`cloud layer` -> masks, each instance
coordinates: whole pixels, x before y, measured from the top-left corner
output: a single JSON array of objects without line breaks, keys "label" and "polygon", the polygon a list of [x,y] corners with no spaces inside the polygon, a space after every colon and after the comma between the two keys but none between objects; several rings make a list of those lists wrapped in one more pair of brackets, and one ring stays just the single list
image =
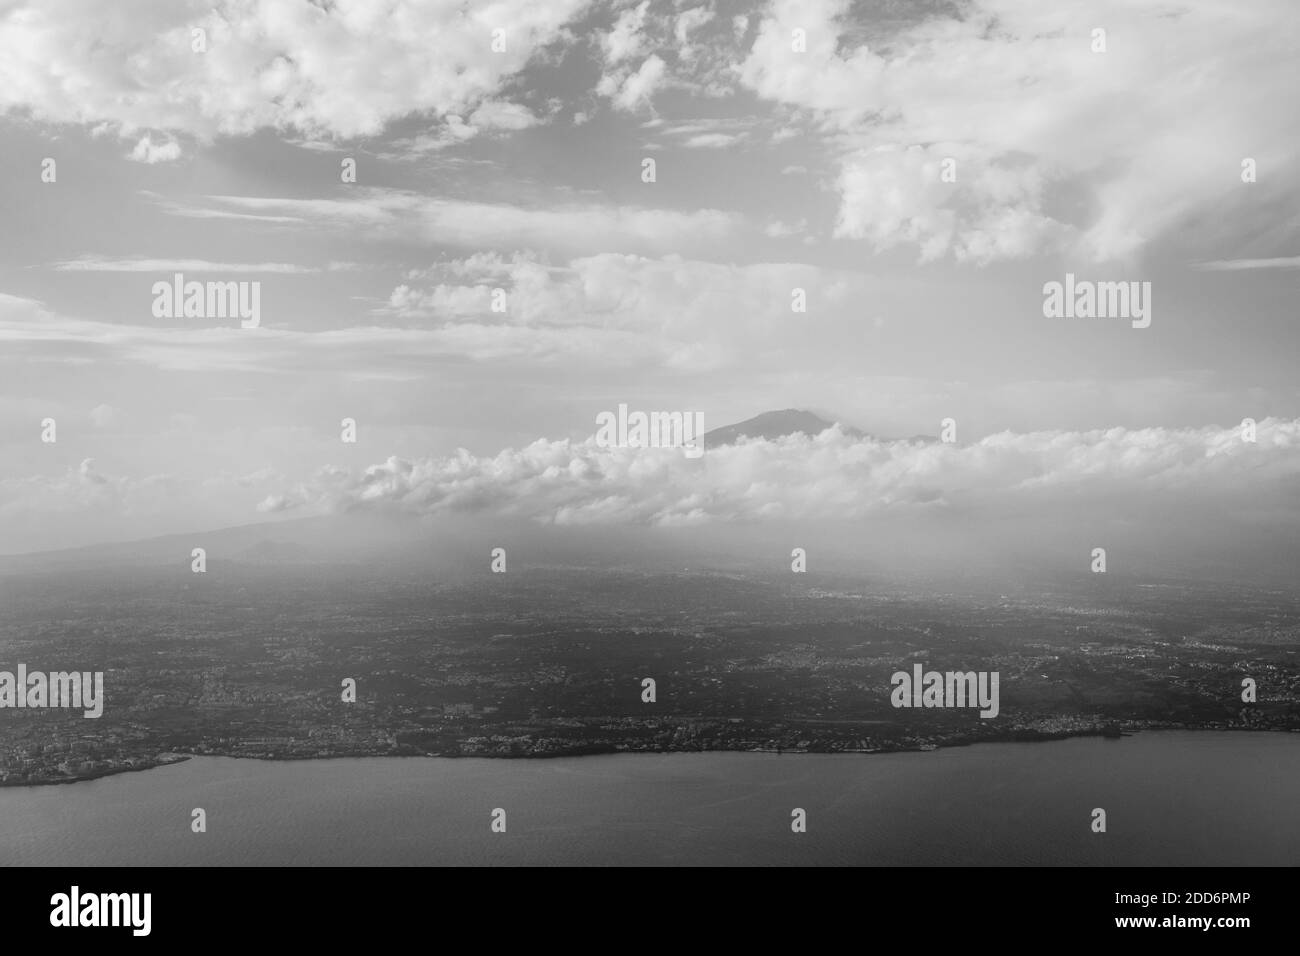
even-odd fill
[{"label": "cloud layer", "polygon": [[1300,476],[1300,420],[1259,422],[1256,442],[1243,441],[1241,428],[1115,429],[1080,432],[997,433],[969,445],[856,439],[833,427],[815,437],[798,435],[706,449],[703,459],[691,461],[678,449],[600,447],[592,439],[582,442],[541,440],[488,458],[462,452],[451,458],[412,460],[392,458],[354,474],[335,468],[324,469],[316,479],[263,501],[263,511],[280,511],[307,506],[329,510],[396,509],[418,514],[481,512],[559,525],[614,524],[685,526],[720,521],[855,519],[897,510],[946,511],[1048,506],[1069,510],[1084,502],[1115,502],[1121,511],[1141,510],[1143,500],[1174,495],[1188,505],[1229,496],[1256,509],[1290,506],[1287,485]]}]

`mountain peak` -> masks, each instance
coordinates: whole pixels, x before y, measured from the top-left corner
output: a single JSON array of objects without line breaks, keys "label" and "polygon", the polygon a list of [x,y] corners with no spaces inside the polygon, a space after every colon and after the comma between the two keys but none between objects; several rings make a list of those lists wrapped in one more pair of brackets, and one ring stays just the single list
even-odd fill
[{"label": "mountain peak", "polygon": [[[798,409],[785,409],[764,412],[745,421],[711,430],[704,435],[704,448],[735,444],[743,435],[753,439],[773,440],[798,433],[814,436],[835,424],[810,411]],[[841,424],[842,431],[853,437],[865,437],[865,433],[855,428]]]}]

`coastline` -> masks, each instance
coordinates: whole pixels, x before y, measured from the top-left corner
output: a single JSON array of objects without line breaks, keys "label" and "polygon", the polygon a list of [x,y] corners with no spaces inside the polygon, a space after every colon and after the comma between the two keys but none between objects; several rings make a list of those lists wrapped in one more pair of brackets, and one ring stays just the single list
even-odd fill
[{"label": "coastline", "polygon": [[0,788],[38,787],[80,783],[127,773],[147,771],[187,761],[196,755],[177,752],[167,752],[147,762],[134,766],[119,766],[103,768],[79,774],[36,781],[0,781]]},{"label": "coastline", "polygon": [[256,754],[208,751],[197,753],[176,751],[166,752],[143,765],[104,768],[83,774],[35,781],[0,782],[0,788],[32,788],[81,783],[123,774],[148,771],[184,762],[196,757],[212,757],[273,762],[308,761],[379,758],[528,760],[633,754],[675,754],[766,753],[776,755],[805,755],[924,753],[984,744],[1039,743],[1094,737],[1118,740],[1145,732],[1175,731],[1196,732],[1299,733],[1300,729],[1284,729],[1231,726],[1171,726],[1158,722],[1128,722],[1122,727],[1035,733],[1019,732],[1002,736],[951,739],[938,744],[888,746],[871,749],[790,748],[786,749],[713,747],[656,749],[622,748],[612,745],[595,745],[556,751],[516,753],[461,753],[382,752],[312,755],[290,754]]}]

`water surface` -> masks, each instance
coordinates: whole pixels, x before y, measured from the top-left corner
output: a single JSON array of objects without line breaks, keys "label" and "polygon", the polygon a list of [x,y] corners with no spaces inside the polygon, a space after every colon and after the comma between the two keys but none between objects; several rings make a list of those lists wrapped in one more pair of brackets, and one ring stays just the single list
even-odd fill
[{"label": "water surface", "polygon": [[[58,787],[0,788],[0,863],[56,865],[586,864],[1055,865],[1294,865],[1300,861],[1300,733],[1158,732],[1117,740],[1086,738],[1035,744],[988,744],[923,753],[857,755],[693,754],[596,756],[539,760],[392,758],[291,761],[197,758],[172,766]],[[1107,810],[1108,833],[1090,832],[1091,810]],[[206,809],[208,832],[191,833],[191,809]],[[791,833],[791,810],[807,810],[808,832]],[[507,833],[490,832],[491,812],[506,809]]]}]

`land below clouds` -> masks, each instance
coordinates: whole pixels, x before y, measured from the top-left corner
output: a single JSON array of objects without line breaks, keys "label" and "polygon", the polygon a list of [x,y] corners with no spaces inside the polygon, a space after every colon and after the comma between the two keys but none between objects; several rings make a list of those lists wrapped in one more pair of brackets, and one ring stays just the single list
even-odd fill
[{"label": "land below clouds", "polygon": [[[0,712],[0,780],[12,786],[64,782],[152,766],[190,754],[280,759],[402,755],[537,757],[591,753],[744,750],[843,752],[916,750],[986,741],[1034,740],[1152,728],[1300,730],[1300,602],[1287,590],[1106,574],[1019,574],[992,581],[914,575],[793,573],[761,567],[588,567],[513,559],[506,574],[491,574],[485,550],[473,573],[437,574],[404,558],[347,564],[300,560],[298,550],[253,541],[243,549],[210,548],[207,573],[191,573],[187,548],[158,562],[146,546],[134,559],[57,559],[0,568],[0,661],[105,672],[105,711],[97,721],[46,710]],[[977,709],[894,709],[889,675],[919,663],[933,670],[998,671],[1002,708],[996,719],[980,720]],[[1258,702],[1243,703],[1240,684],[1248,676],[1258,684]],[[343,679],[356,680],[356,703],[342,701]],[[642,680],[656,680],[656,702],[642,701]]]}]

